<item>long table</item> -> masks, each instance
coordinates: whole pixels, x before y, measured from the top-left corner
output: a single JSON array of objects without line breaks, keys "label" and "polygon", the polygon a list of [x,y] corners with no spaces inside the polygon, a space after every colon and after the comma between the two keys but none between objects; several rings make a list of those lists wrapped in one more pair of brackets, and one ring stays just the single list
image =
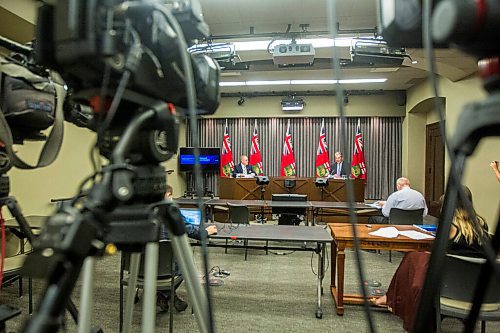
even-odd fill
[{"label": "long table", "polygon": [[[330,289],[334,300],[337,315],[343,315],[344,311],[344,304],[363,304],[363,296],[358,294],[348,294],[344,293],[345,255],[345,249],[354,247],[354,240],[351,223],[333,223],[328,225],[331,231],[333,239],[331,250],[331,284]],[[384,238],[371,235],[368,233],[389,225],[374,225],[358,224],[356,227],[356,232],[360,245],[360,249],[386,250],[409,251],[429,251],[433,240],[432,239],[416,240],[400,235],[395,238]],[[421,231],[414,227],[409,225],[390,225],[395,227],[399,230],[412,230]]]},{"label": "long table", "polygon": [[[346,180],[338,179],[329,179],[327,187],[316,187],[315,182],[316,178],[310,177],[269,177],[270,183],[265,187],[265,191],[263,192],[261,186],[256,184],[256,178],[233,178],[219,177],[219,188],[218,192],[221,199],[260,199],[262,194],[266,200],[270,200],[273,194],[306,194],[310,200],[335,201],[340,202],[347,201],[347,193]],[[352,183],[354,191],[354,201],[364,201],[364,196],[365,180],[359,179],[352,179]]]},{"label": "long table", "polygon": [[[322,284],[325,271],[325,260],[326,246],[332,242],[332,237],[326,228],[318,226],[314,227],[300,226],[276,225],[224,224],[217,224],[219,233],[208,236],[212,239],[233,240],[255,240],[266,241],[266,246],[246,246],[246,248],[268,249],[275,250],[292,249],[298,251],[310,251],[315,252],[318,256],[317,298],[316,318],[321,319],[323,314],[321,306],[321,296],[323,292]],[[287,242],[287,247],[279,246],[267,245],[267,241]],[[222,244],[210,244],[210,246],[227,246]],[[307,243],[315,243],[317,246],[311,247]],[[245,246],[234,246],[231,247],[240,247],[244,248]]]},{"label": "long table", "polygon": [[[312,209],[312,220],[313,226],[317,221],[318,216],[333,216],[337,217],[341,221],[345,221],[348,219],[350,206],[348,202],[339,202],[317,201],[310,201]],[[379,209],[373,207],[360,202],[353,203],[353,208],[358,219],[358,221],[360,217],[365,217],[366,220],[368,216],[380,215]],[[338,222],[336,221],[328,221],[331,222]]]},{"label": "long table", "polygon": [[[317,201],[283,201],[261,200],[218,199],[203,198],[202,201],[207,210],[208,216],[213,216],[215,206],[228,206],[228,204],[239,205],[243,205],[251,208],[260,209],[260,214],[269,214],[271,209],[274,207],[288,208],[286,207],[297,208],[304,208],[311,214],[306,214],[306,224],[316,225],[318,216],[333,216],[334,220],[328,222],[346,221],[349,214],[349,203],[345,202]],[[365,222],[369,216],[380,215],[380,210],[359,202],[355,202],[353,206],[357,217]],[[193,206],[197,204],[197,200],[189,198],[178,198],[174,200],[179,204],[184,205]]]}]

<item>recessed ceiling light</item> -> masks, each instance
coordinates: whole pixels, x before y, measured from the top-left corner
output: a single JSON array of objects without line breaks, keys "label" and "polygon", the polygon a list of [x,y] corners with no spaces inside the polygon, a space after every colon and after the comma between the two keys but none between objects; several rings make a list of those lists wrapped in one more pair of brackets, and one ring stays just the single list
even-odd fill
[{"label": "recessed ceiling light", "polygon": [[[232,42],[236,51],[248,51],[267,50],[269,46],[271,50],[275,45],[284,44],[290,44],[292,40],[288,39],[274,40],[270,46],[271,40],[252,41],[248,41]],[[334,43],[333,39],[329,38],[298,39],[296,41],[297,44],[312,44],[314,48],[318,48],[333,47],[334,45],[338,47],[350,47],[355,39],[348,37],[342,37],[340,38],[336,38]]]},{"label": "recessed ceiling light", "polygon": [[222,77],[232,77],[241,76],[241,72],[233,72],[235,71],[231,72],[224,71],[219,75]]},{"label": "recessed ceiling light", "polygon": [[371,78],[369,79],[357,79],[327,80],[329,79],[321,80],[312,79],[310,80],[271,80],[265,81],[261,80],[257,81],[224,81],[219,83],[220,86],[254,86],[277,85],[329,85],[338,83],[345,84],[375,83],[383,83],[387,81],[387,78]]},{"label": "recessed ceiling light", "polygon": [[285,85],[290,84],[290,80],[272,80],[268,81],[246,81],[246,85],[252,86],[261,85]]},{"label": "recessed ceiling light", "polygon": [[389,67],[385,68],[371,68],[369,71],[372,73],[382,73],[395,72],[399,70],[399,67]]},{"label": "recessed ceiling light", "polygon": [[219,86],[246,86],[246,82],[242,81],[227,81],[225,82],[221,81],[220,83],[219,81]]}]

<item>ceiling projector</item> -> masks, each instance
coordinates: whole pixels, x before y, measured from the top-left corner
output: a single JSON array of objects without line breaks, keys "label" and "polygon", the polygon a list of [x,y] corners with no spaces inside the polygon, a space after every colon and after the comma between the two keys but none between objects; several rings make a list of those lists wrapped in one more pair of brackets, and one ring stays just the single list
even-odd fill
[{"label": "ceiling projector", "polygon": [[401,66],[406,56],[407,57],[405,48],[389,47],[386,43],[375,41],[357,41],[351,48],[351,61],[358,64],[381,65]]},{"label": "ceiling projector", "polygon": [[315,52],[314,48],[312,44],[300,44],[292,43],[290,44],[282,44],[275,46],[272,54],[274,64],[280,67],[308,66],[312,65],[314,61]]}]

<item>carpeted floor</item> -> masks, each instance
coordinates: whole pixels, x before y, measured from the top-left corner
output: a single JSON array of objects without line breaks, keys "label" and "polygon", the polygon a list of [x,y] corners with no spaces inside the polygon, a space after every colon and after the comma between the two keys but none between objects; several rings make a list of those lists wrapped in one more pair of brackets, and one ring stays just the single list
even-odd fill
[{"label": "carpeted floor", "polygon": [[[317,260],[308,252],[296,252],[285,255],[271,253],[267,255],[262,250],[249,250],[248,260],[244,262],[244,250],[230,248],[227,255],[222,248],[210,248],[210,266],[218,266],[230,272],[230,276],[224,279],[224,285],[212,287],[216,332],[369,332],[366,317],[362,306],[346,306],[344,316],[337,316],[334,311],[333,301],[329,292],[330,278],[329,268],[324,281],[323,310],[323,319],[315,319],[316,301],[316,279],[315,273]],[[96,270],[95,297],[93,324],[102,328],[104,332],[118,332],[119,305],[119,254],[98,261]],[[389,264],[387,252],[381,254],[362,252],[367,279],[380,280],[386,289],[402,256],[399,252],[393,253],[393,262]],[[27,295],[17,298],[17,284],[1,289],[0,303],[22,308],[23,314],[7,323],[8,332],[21,332],[22,323],[27,319]],[[379,308],[371,312],[378,332],[404,332],[399,318]],[[198,332],[197,324],[189,306],[187,311],[180,313],[174,312],[173,332]],[[346,255],[346,291],[353,291],[357,290],[357,278],[354,251],[349,251]],[[156,332],[169,332],[169,314],[157,312]],[[442,329],[446,332],[461,332],[461,325],[458,320],[444,319]],[[134,332],[140,332],[141,304],[135,305],[134,320]],[[488,323],[487,332],[500,332],[500,325],[496,323]],[[77,329],[68,315],[66,332],[76,332]],[[177,292],[183,299],[188,300],[184,283]],[[194,248],[195,256],[199,270],[202,266],[199,257],[200,248]],[[80,283],[75,288],[73,299],[78,306]],[[43,282],[35,281],[35,295],[39,295]]]}]

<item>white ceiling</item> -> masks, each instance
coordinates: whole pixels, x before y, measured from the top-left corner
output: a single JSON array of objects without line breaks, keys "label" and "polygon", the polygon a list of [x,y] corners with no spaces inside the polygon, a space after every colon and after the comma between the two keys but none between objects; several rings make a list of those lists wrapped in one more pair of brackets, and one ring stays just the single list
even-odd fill
[{"label": "white ceiling", "polygon": [[[308,32],[328,31],[327,0],[200,0],[205,19],[213,36],[234,35],[248,35],[252,26],[255,34],[270,33],[284,33],[290,23],[292,32],[302,31],[298,24],[309,24]],[[283,69],[273,65],[271,55],[266,51],[240,51],[239,55],[242,61],[250,61],[250,70],[226,72],[220,80],[225,81],[315,79],[330,79],[334,77],[331,68],[331,49],[316,49],[315,65],[311,67],[301,68]],[[345,85],[346,90],[406,90],[425,79],[426,75],[426,63],[422,50],[411,49],[406,52],[419,63],[413,65],[408,58],[396,71],[394,67],[388,70],[376,68],[342,68],[341,79],[357,78],[387,78],[386,83],[359,84]],[[377,26],[376,9],[376,0],[335,0],[339,31],[373,29]],[[438,73],[454,81],[462,79],[475,73],[477,69],[476,60],[465,55],[455,49],[436,50]],[[334,90],[333,86],[318,85],[312,86],[274,86],[223,87],[223,92],[239,92],[300,91],[309,90],[313,91]],[[350,59],[349,48],[345,47],[337,50],[339,58]],[[258,40],[259,38],[247,38],[242,37],[225,40],[214,40],[214,42],[227,41],[241,41]],[[351,32],[348,36],[357,37]],[[329,37],[328,33],[322,37]]]}]

